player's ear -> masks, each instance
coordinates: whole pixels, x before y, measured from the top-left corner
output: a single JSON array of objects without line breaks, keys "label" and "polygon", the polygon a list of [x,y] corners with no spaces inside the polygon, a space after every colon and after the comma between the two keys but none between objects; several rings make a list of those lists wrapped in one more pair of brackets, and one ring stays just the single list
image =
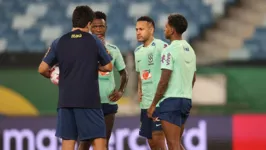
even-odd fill
[{"label": "player's ear", "polygon": [[171,31],[171,35],[175,34],[174,33],[174,28],[171,27],[170,30]]},{"label": "player's ear", "polygon": [[154,29],[155,28],[151,27],[151,33],[154,33]]},{"label": "player's ear", "polygon": [[89,22],[88,21],[87,28],[91,29],[91,22]]},{"label": "player's ear", "polygon": [[148,30],[152,35],[154,31],[155,30],[151,27],[149,27]]}]

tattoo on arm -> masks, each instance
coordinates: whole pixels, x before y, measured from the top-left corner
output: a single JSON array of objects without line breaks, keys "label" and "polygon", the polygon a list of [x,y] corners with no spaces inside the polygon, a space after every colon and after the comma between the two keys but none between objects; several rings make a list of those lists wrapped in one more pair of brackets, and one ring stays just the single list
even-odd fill
[{"label": "tattoo on arm", "polygon": [[165,92],[168,86],[169,81],[172,73],[172,70],[162,69],[162,72],[160,80],[158,84],[157,90],[153,101],[152,105],[155,105],[156,106],[159,101],[163,96],[163,95]]},{"label": "tattoo on arm", "polygon": [[124,70],[119,71],[120,75],[120,86],[119,91],[124,92],[125,89],[128,81],[128,73],[126,69],[122,69]]}]

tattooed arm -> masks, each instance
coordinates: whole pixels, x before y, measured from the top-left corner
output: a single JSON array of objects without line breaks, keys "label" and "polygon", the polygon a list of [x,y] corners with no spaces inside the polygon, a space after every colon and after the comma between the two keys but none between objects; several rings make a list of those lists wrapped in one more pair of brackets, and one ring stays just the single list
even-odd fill
[{"label": "tattooed arm", "polygon": [[114,101],[113,102],[117,101],[121,98],[124,93],[128,80],[128,74],[126,69],[122,69],[124,70],[119,71],[120,77],[120,85],[119,90],[114,90],[109,96],[110,101]]},{"label": "tattooed arm", "polygon": [[119,71],[120,77],[120,86],[118,90],[114,90],[110,96],[109,95],[110,100],[114,102],[119,100],[122,96],[124,93],[128,80],[128,72],[127,72],[125,63],[121,53],[119,49],[116,46],[116,50],[118,50],[114,52],[117,52],[113,54],[114,56],[113,55],[114,63],[114,67]]},{"label": "tattooed arm", "polygon": [[128,80],[129,76],[128,77],[128,73],[126,69],[122,69],[124,70],[119,71],[120,77],[120,86],[119,91],[123,92],[124,93]]},{"label": "tattooed arm", "polygon": [[163,96],[163,95],[165,92],[168,86],[169,81],[171,77],[172,71],[173,70],[162,69],[162,73],[161,76],[156,92],[155,96],[152,103],[153,106],[156,106],[157,104]]}]

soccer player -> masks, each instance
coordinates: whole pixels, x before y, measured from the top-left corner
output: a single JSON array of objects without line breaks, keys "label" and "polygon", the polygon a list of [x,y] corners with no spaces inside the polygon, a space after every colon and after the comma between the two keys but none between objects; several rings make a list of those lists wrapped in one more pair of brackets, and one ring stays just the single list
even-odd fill
[{"label": "soccer player", "polygon": [[65,34],[61,37],[55,40],[52,44],[39,67],[39,73],[48,78],[50,77],[50,73],[49,68],[58,63],[60,72],[59,79],[59,96],[57,120],[56,136],[62,139],[62,150],[74,150],[74,147],[77,140],[82,141],[89,141],[93,144],[94,150],[105,150],[106,140],[106,131],[103,112],[102,112],[99,92],[98,77],[98,70],[105,72],[110,72],[112,68],[111,58],[106,51],[103,44],[97,37],[90,34],[89,29],[94,17],[94,13],[89,6],[77,6],[74,11],[72,17],[72,23],[73,27],[71,32]]},{"label": "soccer player", "polygon": [[[124,92],[128,79],[128,74],[125,68],[125,64],[122,56],[120,51],[117,46],[114,45],[106,42],[105,40],[105,36],[107,28],[107,18],[105,13],[98,11],[96,12],[95,13],[95,17],[92,23],[91,28],[91,32],[101,39],[105,46],[108,51],[112,57],[113,58],[112,63],[117,70],[119,71],[120,77],[120,86],[119,90],[115,90],[115,84],[114,75],[113,71],[109,72],[103,72],[99,71],[99,82],[100,94],[102,106],[102,108],[104,115],[106,127],[107,144],[106,147],[108,150],[108,145],[112,130],[115,118],[115,114],[116,114],[118,109],[118,105],[116,103],[122,96]],[[80,145],[80,150],[88,150],[89,146],[89,142],[81,142]]]},{"label": "soccer player", "polygon": [[159,117],[161,121],[163,130],[165,134],[169,150],[180,150],[184,149],[181,143],[181,139],[183,132],[185,123],[189,115],[192,106],[191,102],[192,96],[192,91],[194,84],[196,80],[196,56],[192,47],[184,40],[182,40],[182,34],[186,31],[188,24],[186,18],[179,14],[173,14],[168,17],[168,21],[166,24],[164,33],[166,38],[170,40],[171,44],[162,52],[161,65],[162,71],[161,76],[154,99],[153,100],[152,104],[148,110],[148,115],[151,119],[153,117],[152,115],[156,108],[156,106],[160,99],[163,98],[163,100],[160,104],[160,110]]},{"label": "soccer player", "polygon": [[[161,53],[166,46],[167,48],[167,44],[161,40],[153,38],[155,27],[154,21],[150,17],[146,16],[142,16],[137,20],[136,27],[136,31],[137,41],[144,43],[135,49],[135,62],[136,70],[138,73],[138,90],[141,112],[140,119],[141,123],[139,135],[144,137],[148,139],[148,143],[151,149],[154,150],[160,149],[161,150],[166,150],[166,147],[164,134],[162,131],[161,123],[158,119],[154,122],[151,118],[148,118],[147,114],[147,110],[150,106],[152,102],[161,73],[160,65],[161,57]],[[154,114],[156,116],[158,110],[156,110]]]}]

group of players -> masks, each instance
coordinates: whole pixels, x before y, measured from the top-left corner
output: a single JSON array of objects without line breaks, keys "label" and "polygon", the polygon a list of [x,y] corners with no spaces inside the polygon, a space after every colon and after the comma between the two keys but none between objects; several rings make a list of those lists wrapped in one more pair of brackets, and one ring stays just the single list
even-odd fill
[{"label": "group of players", "polygon": [[[73,13],[72,20],[73,30],[68,33],[55,40],[51,45],[44,57],[39,67],[39,72],[45,77],[50,78],[50,68],[58,63],[60,72],[59,79],[59,97],[56,134],[57,137],[62,138],[62,150],[74,150],[76,141],[79,141],[79,150],[88,150],[91,145],[96,150],[103,150],[108,149],[108,142],[111,135],[116,113],[118,109],[117,101],[122,97],[128,80],[128,75],[125,64],[120,51],[118,47],[105,41],[105,35],[107,28],[107,16],[102,12],[93,12],[89,6],[77,6]],[[164,32],[166,39],[170,40],[171,44],[169,45],[164,41],[154,38],[155,24],[151,17],[145,16],[140,17],[136,23],[136,32],[137,40],[143,43],[135,49],[135,64],[138,75],[138,92],[141,111],[140,121],[141,123],[139,135],[148,139],[149,146],[153,150],[173,150],[184,150],[184,147],[180,144],[185,122],[188,118],[191,107],[192,89],[196,79],[196,57],[193,48],[184,40],[182,40],[182,34],[186,31],[188,24],[185,18],[179,14],[170,14],[167,21]],[[113,66],[119,71],[120,77],[120,88],[115,91],[115,83],[114,79]],[[165,140],[168,142],[166,147]]]}]

